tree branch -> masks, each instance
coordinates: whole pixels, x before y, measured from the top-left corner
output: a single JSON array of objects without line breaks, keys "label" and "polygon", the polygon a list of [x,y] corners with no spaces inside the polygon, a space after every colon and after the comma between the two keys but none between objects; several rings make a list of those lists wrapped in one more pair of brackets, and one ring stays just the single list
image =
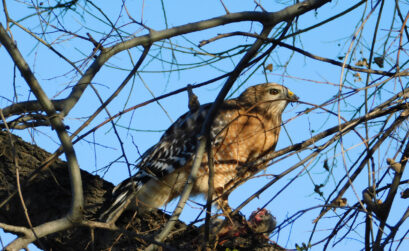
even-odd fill
[{"label": "tree branch", "polygon": [[[84,187],[84,214],[87,219],[72,228],[41,238],[42,249],[47,250],[104,250],[115,248],[123,250],[140,250],[152,243],[162,246],[167,250],[194,250],[200,247],[203,239],[202,228],[197,228],[193,226],[187,226],[178,220],[175,225],[178,231],[169,236],[167,242],[155,242],[154,237],[163,227],[170,217],[158,209],[145,214],[137,215],[131,211],[124,212],[116,223],[116,227],[99,222],[92,221],[109,207],[112,200],[111,193],[114,186],[110,183],[105,181],[98,176],[81,171]],[[70,185],[66,163],[58,159],[47,168],[41,170],[35,178],[29,178],[32,172],[39,169],[39,165],[52,156],[39,148],[23,141],[17,137],[12,135],[18,156],[21,172],[21,178],[27,185],[22,188],[33,225],[37,225],[42,222],[48,222],[59,217],[62,212],[66,212],[70,207],[69,202],[71,195],[69,191]],[[14,168],[12,160],[12,148],[9,141],[10,134],[0,131],[0,200],[4,200],[16,189]],[[26,233],[31,238],[24,215],[20,200],[16,197],[8,200],[7,204],[0,207],[0,227],[6,231],[21,235]],[[266,238],[263,242],[257,242],[248,236],[248,248],[271,247]],[[69,222],[63,222],[59,221],[53,221],[61,227],[69,227]],[[17,244],[22,246],[26,240],[22,237]],[[39,229],[41,234],[47,234],[47,228]],[[40,246],[36,240],[35,245]]]},{"label": "tree branch", "polygon": [[[46,223],[34,228],[34,230],[40,237],[53,232],[58,231],[68,226],[67,222],[70,222],[70,225],[80,222],[82,220],[83,200],[83,196],[82,183],[79,166],[76,157],[75,152],[62,120],[57,113],[53,105],[46,95],[26,62],[11,39],[7,34],[2,25],[0,23],[0,41],[5,47],[20,71],[23,77],[26,81],[46,112],[54,129],[55,129],[61,142],[68,162],[71,184],[72,198],[70,211],[65,217],[52,223]],[[11,244],[10,244],[8,248],[13,249],[19,249],[31,242],[35,240],[34,234],[32,237],[27,236],[20,238]],[[54,225],[54,229],[50,227]],[[24,246],[18,246],[24,244]]]},{"label": "tree branch", "polygon": [[[283,47],[299,53],[310,58],[324,62],[326,62],[337,66],[344,67],[351,70],[359,72],[370,73],[386,76],[391,76],[395,77],[402,76],[409,76],[409,71],[398,72],[394,72],[377,70],[361,68],[352,66],[348,64],[344,64],[341,62],[331,59],[322,57],[288,44],[282,42],[275,39],[271,39],[267,38],[266,41],[274,43],[274,42]],[[226,33],[217,35],[217,36],[207,40],[204,40],[199,43],[199,47],[203,46],[214,41],[227,37],[236,36],[245,36],[257,38],[260,38],[260,35],[246,32],[232,32],[230,33]]]},{"label": "tree branch", "polygon": [[277,23],[293,19],[296,16],[298,16],[310,10],[318,8],[331,0],[307,0],[288,7],[278,12],[246,12],[232,13],[210,19],[179,26],[159,31],[151,30],[149,34],[137,37],[117,44],[107,48],[99,55],[74,87],[72,91],[65,100],[66,102],[63,112],[63,114],[68,114],[72,107],[76,104],[91,81],[103,65],[113,56],[122,51],[141,45],[145,46],[161,40],[168,39],[172,37],[228,24],[245,21],[256,21],[269,26],[273,26]]},{"label": "tree branch", "polygon": [[[117,44],[110,47],[105,48],[88,68],[74,87],[68,97],[64,99],[55,101],[56,109],[61,112],[61,116],[65,117],[78,101],[89,84],[104,64],[113,56],[125,50],[142,45],[143,46],[151,44],[158,41],[180,35],[212,28],[223,25],[245,21],[254,21],[273,26],[278,23],[284,21],[289,20],[310,10],[319,8],[330,0],[307,0],[276,12],[246,12],[232,13],[214,18],[175,27],[159,31],[155,31],[151,30],[150,34],[140,36]],[[25,110],[35,104],[35,101],[29,101],[24,104],[15,108],[5,108],[3,112],[6,117],[19,111],[32,111],[35,109]]]}]

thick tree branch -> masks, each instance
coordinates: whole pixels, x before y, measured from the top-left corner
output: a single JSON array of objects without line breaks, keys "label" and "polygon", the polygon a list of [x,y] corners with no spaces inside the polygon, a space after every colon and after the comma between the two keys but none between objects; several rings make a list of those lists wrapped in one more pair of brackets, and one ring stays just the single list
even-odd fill
[{"label": "thick tree branch", "polygon": [[[394,176],[391,185],[384,203],[379,206],[380,214],[379,216],[381,221],[376,238],[374,246],[374,250],[384,250],[385,247],[390,239],[394,235],[388,235],[382,244],[381,243],[382,237],[384,233],[384,228],[389,215],[390,211],[392,207],[393,200],[394,200],[404,171],[409,158],[409,141],[407,141],[406,146],[400,159],[399,164],[400,168],[397,170],[395,170]],[[404,111],[401,115],[401,117],[408,117],[409,113],[409,109]],[[399,228],[399,223],[395,226]],[[407,213],[404,214],[407,215]]]},{"label": "thick tree branch", "polygon": [[[71,185],[72,198],[70,211],[65,218],[56,221],[44,224],[34,228],[34,230],[38,235],[40,237],[68,227],[67,221],[71,225],[80,222],[82,219],[83,201],[83,196],[82,183],[79,166],[76,157],[70,138],[67,133],[61,117],[57,113],[53,105],[50,101],[22,56],[16,46],[6,32],[0,23],[0,41],[5,47],[20,71],[23,77],[26,81],[46,112],[53,127],[56,131],[61,142],[68,162]],[[10,250],[23,248],[29,243],[35,240],[35,238],[26,236],[24,238],[20,238],[9,245]],[[49,227],[54,225],[54,228]]]},{"label": "thick tree branch", "polygon": [[[46,250],[106,250],[110,248],[117,248],[121,250],[139,250],[147,246],[151,243],[155,243],[166,248],[166,250],[194,250],[200,246],[203,238],[200,234],[202,229],[185,225],[178,220],[175,225],[178,231],[172,234],[165,243],[155,242],[154,237],[168,220],[169,216],[158,210],[141,215],[134,216],[134,212],[125,212],[116,223],[116,227],[106,225],[108,224],[92,221],[99,218],[100,214],[110,206],[111,200],[112,184],[103,180],[97,176],[81,171],[84,183],[84,214],[86,219],[72,228],[41,238],[42,247]],[[21,177],[22,181],[30,180],[27,185],[22,188],[33,225],[54,220],[69,209],[69,203],[71,196],[69,178],[67,174],[67,164],[57,159],[48,168],[40,170],[35,178],[31,178],[29,174],[38,169],[39,165],[52,156],[37,147],[23,141],[12,134],[21,170]],[[10,134],[0,130],[0,200],[3,200],[16,189],[15,174],[13,162],[12,149],[9,138]],[[28,227],[24,217],[24,212],[18,198],[14,197],[0,208],[0,227],[6,231],[32,238],[31,231]],[[265,239],[261,241],[248,236],[249,245],[256,250],[263,247],[273,247]],[[61,227],[69,227],[70,222],[60,219],[55,222]],[[46,227],[50,226],[47,222],[35,234],[44,234],[49,231]],[[27,241],[22,237],[17,244],[21,246]],[[89,232],[93,232],[93,236]]]},{"label": "thick tree branch", "polygon": [[[317,9],[330,0],[307,0],[289,7],[277,12],[246,12],[232,13],[214,18],[175,27],[159,31],[152,31],[148,34],[125,41],[104,49],[100,54],[88,68],[72,90],[68,97],[64,99],[55,101],[56,109],[61,112],[61,116],[66,116],[78,101],[89,84],[104,64],[113,56],[125,50],[142,45],[143,46],[148,45],[161,40],[189,33],[203,30],[227,24],[245,21],[254,21],[271,26],[283,21],[290,20],[312,9]],[[26,110],[28,106],[34,105],[35,101],[29,101],[23,105],[14,108],[14,105],[8,109],[6,107],[3,112],[6,117],[13,113]],[[30,111],[34,111],[30,107]]]},{"label": "thick tree branch", "polygon": [[[13,115],[26,113],[35,112],[39,113],[39,112],[43,111],[43,109],[42,105],[38,101],[34,100],[30,101],[26,101],[17,103],[4,108],[3,113],[6,118]],[[61,99],[59,100],[53,100],[51,101],[56,111],[60,111],[64,110],[65,100]]]},{"label": "thick tree branch", "polygon": [[67,114],[78,101],[91,81],[100,69],[110,58],[118,53],[128,49],[142,45],[144,46],[155,43],[154,42],[189,33],[203,30],[227,24],[245,21],[256,21],[269,26],[273,26],[277,23],[293,19],[293,18],[313,9],[317,9],[329,1],[330,0],[307,0],[288,7],[278,12],[246,12],[232,13],[222,16],[210,19],[174,27],[169,29],[158,31],[151,30],[149,34],[134,38],[107,48],[99,55],[74,87],[72,91],[66,99],[66,103],[64,109],[63,114]]}]

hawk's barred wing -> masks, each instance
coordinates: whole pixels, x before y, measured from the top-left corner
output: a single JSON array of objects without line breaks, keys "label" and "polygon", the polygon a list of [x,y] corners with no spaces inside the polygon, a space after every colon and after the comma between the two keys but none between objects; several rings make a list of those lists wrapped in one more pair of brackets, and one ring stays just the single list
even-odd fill
[{"label": "hawk's barred wing", "polygon": [[[138,164],[138,172],[133,176],[128,178],[115,187],[113,191],[114,202],[106,214],[114,211],[124,203],[131,196],[150,180],[153,179],[159,180],[177,169],[185,166],[186,164],[194,159],[196,151],[197,138],[200,132],[203,123],[211,106],[211,103],[202,105],[194,112],[188,112],[183,115],[168,128],[158,143],[150,148],[142,155]],[[210,134],[213,141],[228,124],[230,121],[222,120],[218,120],[216,115]],[[225,103],[224,108],[230,107],[231,100]],[[221,140],[216,140],[220,142]]]}]

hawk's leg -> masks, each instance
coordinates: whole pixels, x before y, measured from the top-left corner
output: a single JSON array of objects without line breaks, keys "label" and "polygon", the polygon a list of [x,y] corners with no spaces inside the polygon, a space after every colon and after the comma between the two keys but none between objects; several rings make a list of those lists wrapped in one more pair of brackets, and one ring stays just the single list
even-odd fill
[{"label": "hawk's leg", "polygon": [[225,196],[222,196],[217,202],[219,207],[223,212],[223,214],[227,217],[229,217],[233,211],[229,205],[228,202],[227,198],[222,198]]},{"label": "hawk's leg", "polygon": [[228,202],[228,198],[229,194],[224,192],[224,189],[220,187],[219,188],[215,188],[216,195],[218,207],[223,211],[223,215],[230,220],[231,223],[233,223],[232,218],[231,220],[231,215],[233,211],[229,205]]}]

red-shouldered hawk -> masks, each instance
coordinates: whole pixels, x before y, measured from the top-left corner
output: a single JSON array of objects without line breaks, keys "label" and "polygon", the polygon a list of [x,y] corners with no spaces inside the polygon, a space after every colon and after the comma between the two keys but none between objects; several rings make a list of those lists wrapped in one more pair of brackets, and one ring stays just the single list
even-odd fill
[{"label": "red-shouldered hawk", "polygon": [[[243,179],[255,174],[266,165],[238,172],[240,166],[247,162],[255,160],[261,156],[274,150],[279,136],[282,113],[289,102],[298,100],[297,96],[285,87],[275,83],[266,83],[249,87],[237,98],[224,101],[220,107],[211,127],[210,134],[214,159],[214,186],[215,190],[214,199],[218,198],[220,208],[228,207],[227,198],[231,188],[241,183]],[[211,105],[210,103],[201,106],[182,115],[164,134],[158,143],[146,151],[142,156],[138,165],[139,170],[135,175],[125,180],[113,189],[114,203],[101,217],[108,222],[115,216],[124,210],[134,208],[138,204],[147,207],[158,208],[181,194],[189,175],[196,151],[197,137]],[[204,154],[203,160],[193,187],[191,195],[202,194],[207,195],[208,189],[208,164],[207,154]]]}]

